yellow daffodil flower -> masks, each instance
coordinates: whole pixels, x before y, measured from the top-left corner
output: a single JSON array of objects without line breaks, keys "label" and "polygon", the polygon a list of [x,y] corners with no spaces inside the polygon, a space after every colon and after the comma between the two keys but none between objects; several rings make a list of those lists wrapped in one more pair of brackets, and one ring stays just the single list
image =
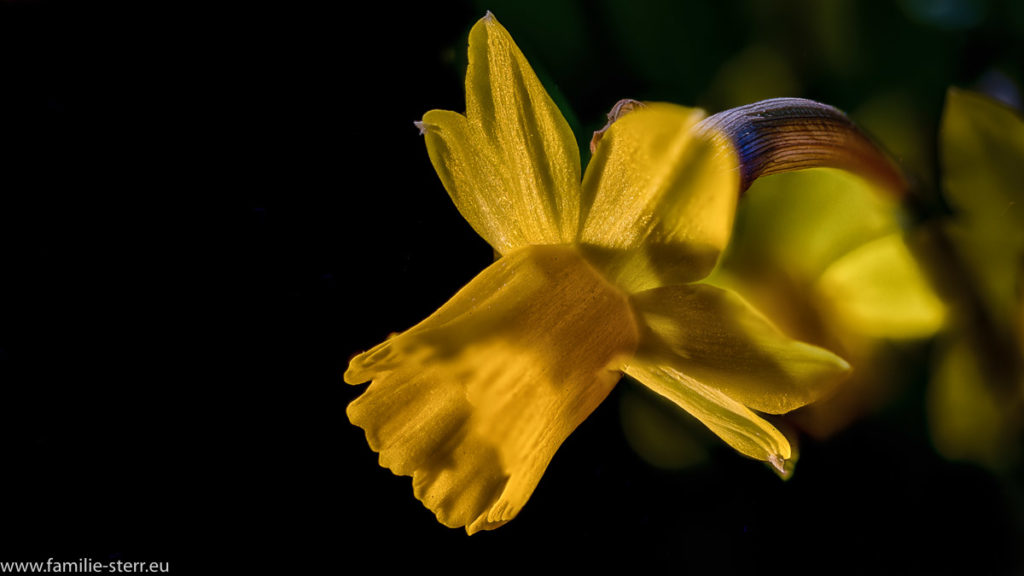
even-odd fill
[{"label": "yellow daffodil flower", "polygon": [[792,452],[787,438],[754,411],[776,414],[793,410],[829,393],[850,369],[847,363],[829,351],[787,338],[741,298],[727,290],[697,283],[713,269],[730,236],[741,180],[738,156],[729,142],[701,128],[702,112],[669,104],[648,104],[618,119],[605,132],[582,179],[578,147],[569,126],[504,28],[489,14],[470,31],[465,114],[434,109],[419,122],[431,161],[454,204],[471,225],[500,256],[429,318],[352,359],[344,377],[349,384],[373,382],[347,409],[351,421],[365,430],[369,446],[380,454],[380,464],[397,474],[412,476],[414,493],[447,527],[464,527],[469,534],[503,525],[521,511],[561,443],[605,398],[625,373],[687,410],[742,454],[782,468]]},{"label": "yellow daffodil flower", "polygon": [[938,350],[935,375],[929,389],[929,414],[933,441],[940,452],[949,458],[973,461],[1004,472],[1021,463],[1021,435],[1024,430],[1024,198],[1021,187],[1024,180],[1024,121],[1019,113],[978,94],[953,89],[948,92],[940,132],[943,190],[955,214],[942,230],[949,241],[939,247],[945,251],[936,260],[957,303],[955,322]]}]

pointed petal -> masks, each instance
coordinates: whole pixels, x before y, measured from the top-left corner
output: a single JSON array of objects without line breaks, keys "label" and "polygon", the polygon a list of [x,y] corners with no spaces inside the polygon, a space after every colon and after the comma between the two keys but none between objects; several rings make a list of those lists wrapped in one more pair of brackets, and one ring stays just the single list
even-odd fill
[{"label": "pointed petal", "polygon": [[848,375],[850,367],[844,360],[826,350],[786,337],[735,293],[706,285],[695,284],[660,288],[634,295],[632,300],[639,320],[644,328],[640,354],[651,362],[658,362],[716,389],[745,405],[763,412],[778,414],[803,406],[828,394]]},{"label": "pointed petal", "polygon": [[370,447],[380,453],[380,463],[397,474],[412,476],[415,494],[447,527],[465,526],[469,533],[498,527],[516,515],[528,499],[561,442],[603,401],[621,375],[617,370],[636,347],[636,329],[626,297],[601,279],[572,248],[547,246],[518,250],[495,262],[427,320],[352,360],[345,379],[351,383],[373,379],[370,387],[347,408],[350,421],[365,429]]},{"label": "pointed petal", "polygon": [[547,93],[525,58],[508,33],[489,13],[473,27],[469,37],[469,66],[466,79],[467,111],[465,116],[445,111],[428,111],[420,125],[425,137],[429,155],[444,185],[457,207],[473,228],[501,254],[526,245],[571,243],[578,228],[580,169],[579,149],[570,127]]},{"label": "pointed petal", "polygon": [[604,133],[584,177],[583,187],[581,243],[609,253],[609,260],[620,260],[625,254],[639,257],[650,265],[629,264],[632,276],[641,276],[646,271],[647,277],[624,278],[621,282],[632,289],[690,281],[704,277],[711,270],[730,235],[739,188],[739,169],[735,154],[730,145],[699,134],[695,127],[704,114],[700,111],[667,104],[646,104],[621,117]]},{"label": "pointed petal", "polygon": [[900,234],[891,234],[861,246],[834,262],[817,281],[816,291],[833,304],[831,312],[847,331],[875,338],[917,338],[929,336],[939,330],[945,318],[945,306],[936,295]]},{"label": "pointed petal", "polygon": [[672,368],[639,361],[630,364],[624,372],[654,391],[672,401],[702,422],[727,443],[742,454],[770,463],[778,470],[783,471],[785,461],[793,455],[790,444],[776,428],[722,391],[706,384]]}]

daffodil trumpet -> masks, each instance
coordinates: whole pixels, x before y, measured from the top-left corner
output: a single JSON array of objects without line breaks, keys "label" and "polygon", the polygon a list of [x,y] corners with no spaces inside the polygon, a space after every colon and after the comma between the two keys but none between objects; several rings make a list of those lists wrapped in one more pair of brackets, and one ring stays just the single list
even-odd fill
[{"label": "daffodil trumpet", "polygon": [[[499,527],[519,514],[563,440],[603,401],[624,373],[688,411],[736,450],[786,473],[792,450],[787,438],[758,413],[783,414],[830,394],[851,370],[848,363],[828,350],[790,339],[736,293],[699,282],[710,274],[730,238],[738,197],[750,173],[731,133],[708,121],[700,110],[662,103],[646,103],[618,116],[602,134],[584,174],[574,134],[506,30],[489,13],[470,31],[465,113],[431,110],[418,123],[433,165],[457,209],[499,257],[429,318],[352,359],[344,377],[349,384],[372,383],[346,410],[351,422],[363,429],[382,466],[413,478],[414,493],[444,525],[474,532]],[[784,162],[785,152],[776,152],[774,166],[803,166]]]}]

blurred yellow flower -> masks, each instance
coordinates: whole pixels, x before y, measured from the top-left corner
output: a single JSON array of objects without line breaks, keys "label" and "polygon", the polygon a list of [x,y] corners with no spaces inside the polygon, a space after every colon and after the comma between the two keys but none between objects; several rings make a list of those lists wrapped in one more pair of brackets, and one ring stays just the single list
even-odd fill
[{"label": "blurred yellow flower", "polygon": [[370,446],[393,473],[412,476],[415,495],[446,525],[474,532],[503,525],[522,509],[561,442],[603,401],[624,372],[687,410],[738,451],[782,469],[792,450],[784,435],[753,411],[782,414],[827,394],[850,370],[846,362],[828,351],[785,337],[735,293],[699,283],[714,267],[730,236],[741,179],[736,153],[727,141],[702,135],[700,111],[667,104],[649,104],[618,119],[604,134],[582,179],[578,147],[569,126],[506,31],[489,13],[470,31],[465,114],[436,110],[427,113],[420,124],[432,163],[460,213],[501,256],[425,321],[352,359],[344,379],[351,384],[373,382],[348,408],[349,420],[364,429]]},{"label": "blurred yellow flower", "polygon": [[1024,193],[1024,121],[1018,113],[978,94],[953,89],[948,92],[940,133],[943,190],[954,214],[943,230],[949,243],[939,269],[946,271],[949,285],[958,287],[953,295],[957,304],[955,321],[938,351],[929,400],[930,422],[934,444],[947,457],[974,461],[998,470],[1021,464],[1021,434],[1024,429]]},{"label": "blurred yellow flower", "polygon": [[776,323],[786,334],[832,350],[855,366],[854,374],[833,397],[803,409],[791,417],[803,430],[821,438],[833,434],[864,414],[880,407],[906,377],[899,365],[899,354],[890,354],[890,343],[922,339],[934,335],[942,326],[946,316],[945,305],[934,292],[929,279],[909,247],[900,220],[899,191],[845,171],[820,168],[758,179],[738,210],[736,230],[727,254],[707,282],[739,292]]}]

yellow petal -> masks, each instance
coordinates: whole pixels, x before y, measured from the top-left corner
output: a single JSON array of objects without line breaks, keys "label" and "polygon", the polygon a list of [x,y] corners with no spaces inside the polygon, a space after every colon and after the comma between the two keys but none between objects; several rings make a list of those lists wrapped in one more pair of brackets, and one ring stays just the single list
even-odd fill
[{"label": "yellow petal", "polygon": [[876,338],[919,338],[934,334],[942,325],[945,315],[945,306],[935,294],[900,234],[891,234],[861,246],[840,258],[828,267],[817,283],[816,291],[832,303],[831,313],[845,328],[858,334]]},{"label": "yellow petal", "polygon": [[633,300],[638,319],[647,330],[643,332],[640,354],[650,362],[660,363],[716,389],[747,406],[763,412],[782,414],[828,395],[848,374],[850,367],[845,361],[829,351],[786,337],[735,293],[708,285],[694,284],[659,288],[634,295]]},{"label": "yellow petal", "polygon": [[943,456],[952,459],[974,461],[997,469],[1012,466],[1019,458],[1019,444],[1013,432],[1014,416],[1005,408],[1013,403],[997,394],[991,378],[979,364],[980,358],[964,338],[947,345],[937,357],[936,373],[928,390],[928,412],[932,439],[936,447]]},{"label": "yellow petal", "polygon": [[[583,184],[581,242],[605,257],[617,282],[633,290],[703,278],[711,270],[730,236],[739,187],[739,167],[731,146],[698,134],[694,127],[703,116],[702,111],[667,104],[653,103],[629,113],[618,120],[605,132],[587,169]],[[617,265],[624,258],[639,258],[640,264]]]},{"label": "yellow petal", "polygon": [[819,168],[758,178],[737,208],[736,230],[722,265],[741,274],[760,269],[788,277],[799,284],[811,285],[832,262],[847,252],[874,239],[899,231],[899,207],[895,200],[866,180],[837,169]]},{"label": "yellow petal", "polygon": [[944,188],[957,218],[949,231],[959,253],[966,261],[972,281],[977,284],[988,318],[998,329],[1008,334],[1014,329],[1012,325],[1022,312],[1017,287],[1022,283],[1021,264],[1024,259],[1024,195],[1021,187],[1024,180],[1024,119],[1017,113],[980,95],[957,90],[949,90],[941,128],[941,146]]},{"label": "yellow petal", "polygon": [[1024,118],[1014,111],[983,96],[951,88],[948,93],[942,121],[941,138],[944,185],[950,202],[960,215],[974,225],[985,227],[995,235],[995,230],[1016,233],[1011,236],[1018,247],[1024,238],[1024,206],[1021,200],[1020,186],[1024,178]]},{"label": "yellow petal", "polygon": [[785,461],[792,456],[790,444],[777,429],[743,405],[719,390],[672,368],[639,361],[630,364],[625,371],[629,375],[654,391],[672,401],[698,419],[723,440],[739,452],[750,457],[771,463],[781,474],[785,474]]},{"label": "yellow petal", "polygon": [[469,66],[466,79],[467,115],[437,110],[428,112],[420,124],[431,160],[456,206],[472,227],[502,255],[525,245],[571,243],[577,233],[579,213],[580,163],[578,146],[568,124],[545,90],[525,58],[508,33],[490,13],[473,27],[469,37]]},{"label": "yellow petal", "polygon": [[560,444],[603,400],[620,377],[619,368],[636,347],[637,334],[626,296],[606,283],[572,248],[548,246],[517,250],[492,264],[426,321],[353,359],[344,377],[350,384],[372,379],[372,385],[347,408],[350,421],[365,429],[370,447],[380,453],[380,463],[397,474],[412,476],[415,494],[447,527],[465,526],[469,533],[498,527],[516,515],[528,499]]}]

